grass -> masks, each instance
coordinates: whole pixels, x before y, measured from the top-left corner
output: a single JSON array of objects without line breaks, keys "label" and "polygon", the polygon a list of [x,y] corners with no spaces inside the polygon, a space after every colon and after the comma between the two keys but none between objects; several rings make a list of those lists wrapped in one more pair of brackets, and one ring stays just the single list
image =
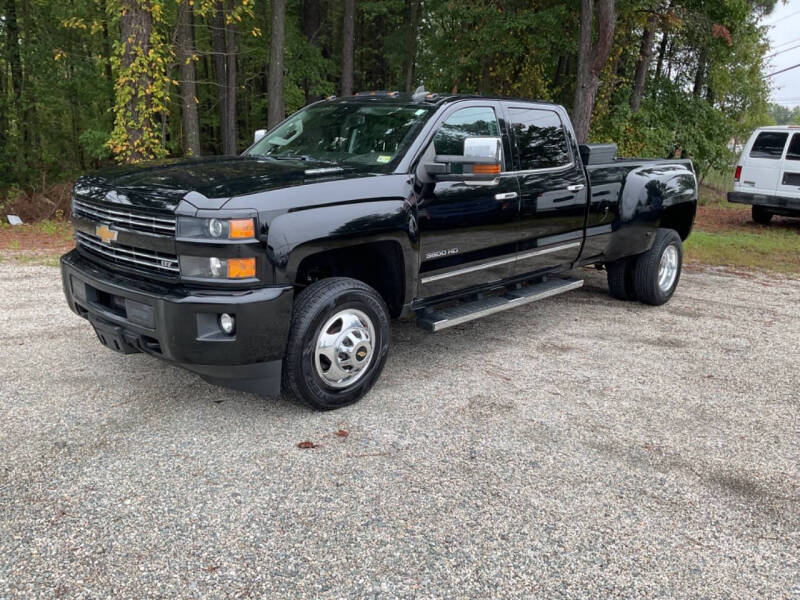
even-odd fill
[{"label": "grass", "polygon": [[71,230],[68,224],[62,221],[44,220],[36,224],[36,225],[41,232],[46,235],[50,235],[54,236],[59,234],[63,234]]},{"label": "grass", "polygon": [[733,168],[729,169],[719,170],[710,170],[703,179],[702,185],[706,187],[713,188],[724,193],[733,189]]},{"label": "grass", "polygon": [[773,271],[787,275],[800,276],[800,235],[793,231],[780,230],[766,231],[759,233],[731,232],[712,233],[696,229],[685,243],[686,259],[710,265],[765,271]]},{"label": "grass", "polygon": [[12,257],[10,261],[16,264],[20,264],[34,266],[39,266],[58,267],[60,264],[60,254],[20,254]]}]

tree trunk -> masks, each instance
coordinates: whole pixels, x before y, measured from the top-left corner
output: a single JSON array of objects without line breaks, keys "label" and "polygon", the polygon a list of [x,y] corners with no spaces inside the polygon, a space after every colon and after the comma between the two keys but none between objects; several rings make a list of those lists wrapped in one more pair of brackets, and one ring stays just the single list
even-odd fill
[{"label": "tree trunk", "polygon": [[228,100],[227,87],[228,80],[227,73],[224,8],[221,0],[217,0],[215,4],[211,27],[211,38],[217,89],[220,126],[220,146],[222,153],[226,153],[225,144],[229,138],[228,127],[228,109],[227,104]]},{"label": "tree trunk", "polygon": [[634,83],[630,101],[631,110],[634,114],[639,110],[645,89],[649,67],[652,57],[654,33],[654,29],[656,24],[656,16],[651,16],[648,20],[643,33],[640,48],[639,57],[635,68]]},{"label": "tree trunk", "polygon": [[[112,67],[112,49],[108,23],[108,19],[103,19],[103,47],[105,76],[108,88],[109,98],[109,108],[113,108],[115,101],[115,88]],[[108,0],[106,0],[105,7],[106,7],[105,14],[108,14]]]},{"label": "tree trunk", "polygon": [[[320,33],[322,25],[321,16],[321,0],[303,0],[302,5],[302,32],[308,43],[314,46],[318,46],[317,39]],[[307,76],[303,82],[303,86],[305,102],[309,103],[320,98],[316,95],[312,95],[311,90],[311,85],[312,81]]]},{"label": "tree trunk", "polygon": [[302,21],[301,25],[303,34],[308,42],[315,44],[322,27],[321,16],[321,0],[303,0],[302,7]]},{"label": "tree trunk", "polygon": [[268,83],[268,127],[271,129],[283,120],[285,115],[284,97],[283,93],[285,34],[286,0],[272,0],[272,26]]},{"label": "tree trunk", "polygon": [[664,31],[661,40],[659,44],[659,48],[656,68],[655,73],[655,81],[659,80],[662,74],[665,57],[669,38],[667,31]]},{"label": "tree trunk", "polygon": [[407,4],[406,43],[406,51],[403,69],[405,76],[405,91],[410,93],[415,90],[414,79],[416,62],[417,46],[417,41],[419,33],[420,19],[420,0],[408,0]]},{"label": "tree trunk", "polygon": [[553,80],[553,88],[557,88],[561,81],[562,76],[566,74],[567,65],[568,57],[564,55],[559,55]]},{"label": "tree trunk", "polygon": [[586,143],[596,96],[600,81],[599,77],[609,57],[616,24],[616,17],[614,0],[598,0],[598,34],[596,43],[592,44],[594,0],[581,0],[580,28],[578,54],[578,69],[572,120],[579,143]]},{"label": "tree trunk", "polygon": [[[122,49],[121,68],[125,73],[134,72],[137,79],[131,85],[134,89],[145,90],[151,87],[152,79],[149,73],[139,73],[130,68],[141,54],[146,55],[150,49],[150,40],[153,27],[152,13],[148,2],[137,0],[124,0],[122,5],[121,32]],[[124,105],[124,122],[123,127],[131,150],[126,156],[127,163],[152,158],[139,146],[144,132],[152,132],[155,127],[152,116],[149,96],[142,94],[131,94]],[[121,93],[126,95],[130,88],[124,88]],[[144,103],[144,112],[139,106]]]},{"label": "tree trunk", "polygon": [[673,63],[674,56],[675,50],[675,41],[671,40],[668,45],[666,54],[667,62],[667,66],[666,77],[671,80]]},{"label": "tree trunk", "polygon": [[695,75],[693,90],[693,97],[700,97],[705,83],[707,55],[707,51],[705,48],[701,50]]},{"label": "tree trunk", "polygon": [[350,96],[353,94],[354,60],[354,39],[355,17],[355,0],[344,0],[344,12],[342,34],[342,63],[341,92],[342,96]]},{"label": "tree trunk", "polygon": [[[23,53],[22,70],[22,104],[24,111],[24,143],[29,152],[29,161],[34,161],[34,155],[37,159],[41,159],[42,146],[40,137],[42,132],[37,121],[39,117],[30,77],[31,65],[26,63],[26,59]],[[31,12],[31,5],[29,0],[20,0],[20,19],[23,27],[20,31],[23,47],[30,47],[26,42],[38,37],[40,32],[37,28]]]},{"label": "tree trunk", "polygon": [[193,4],[188,0],[181,0],[178,12],[177,54],[180,65],[181,82],[180,86],[182,109],[183,141],[183,150],[185,155],[200,156],[199,120],[197,102],[195,57],[196,52],[193,29],[194,24],[193,11]]},{"label": "tree trunk", "polygon": [[0,59],[0,164],[4,164],[3,158],[8,146],[8,129],[9,125],[8,116],[6,83],[7,83],[7,70],[4,62]]},{"label": "tree trunk", "polygon": [[71,143],[77,154],[78,163],[83,170],[86,167],[84,150],[83,145],[79,143],[81,114],[79,110],[80,105],[77,92],[77,88],[78,84],[75,75],[75,68],[71,61],[67,69],[67,75],[69,83],[70,111],[71,128],[72,138]]},{"label": "tree trunk", "polygon": [[[227,137],[223,138],[223,150],[226,155],[238,154],[238,135],[236,106],[237,76],[237,63],[235,33],[235,26],[232,18],[225,26],[226,54],[226,105]],[[228,15],[232,13],[233,7],[233,0],[227,0]]]},{"label": "tree trunk", "polygon": [[20,160],[16,163],[20,170],[24,164],[27,153],[23,141],[25,137],[25,122],[22,98],[22,86],[23,82],[22,63],[20,49],[20,37],[15,0],[5,0],[5,16],[6,50],[11,73],[11,88],[12,96],[10,113],[16,118],[16,129],[18,144],[16,148]]}]

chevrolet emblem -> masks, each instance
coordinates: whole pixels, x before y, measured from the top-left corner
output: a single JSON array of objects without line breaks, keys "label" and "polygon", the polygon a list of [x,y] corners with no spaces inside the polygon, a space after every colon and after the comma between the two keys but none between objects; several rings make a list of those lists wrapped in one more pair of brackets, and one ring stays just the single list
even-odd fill
[{"label": "chevrolet emblem", "polygon": [[113,241],[116,241],[118,236],[118,232],[109,228],[107,225],[103,224],[96,227],[95,233],[104,243],[108,244]]}]

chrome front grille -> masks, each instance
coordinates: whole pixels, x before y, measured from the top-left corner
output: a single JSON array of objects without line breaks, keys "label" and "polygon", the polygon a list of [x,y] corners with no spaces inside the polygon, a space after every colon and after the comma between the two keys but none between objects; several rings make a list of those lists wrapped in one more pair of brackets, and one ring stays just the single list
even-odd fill
[{"label": "chrome front grille", "polygon": [[76,231],[76,241],[81,248],[100,256],[104,260],[117,264],[162,275],[176,277],[179,273],[179,265],[177,256],[160,252],[117,244],[104,243],[100,238],[80,231]]},{"label": "chrome front grille", "polygon": [[174,236],[176,227],[176,219],[167,215],[151,216],[129,211],[120,207],[110,208],[106,206],[87,202],[73,198],[73,211],[76,215],[104,222],[114,226],[164,235]]}]

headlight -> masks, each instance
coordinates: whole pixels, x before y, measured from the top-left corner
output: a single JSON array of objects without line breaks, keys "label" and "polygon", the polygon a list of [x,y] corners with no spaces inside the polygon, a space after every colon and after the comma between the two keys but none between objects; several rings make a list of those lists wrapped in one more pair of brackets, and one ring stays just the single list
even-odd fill
[{"label": "headlight", "polygon": [[185,256],[179,256],[181,276],[187,278],[216,279],[239,279],[254,278],[256,274],[255,258],[228,258]]},{"label": "headlight", "polygon": [[177,237],[208,239],[212,240],[247,239],[253,239],[255,235],[255,224],[253,218],[243,219],[232,219],[202,218],[179,216],[177,222]]}]

